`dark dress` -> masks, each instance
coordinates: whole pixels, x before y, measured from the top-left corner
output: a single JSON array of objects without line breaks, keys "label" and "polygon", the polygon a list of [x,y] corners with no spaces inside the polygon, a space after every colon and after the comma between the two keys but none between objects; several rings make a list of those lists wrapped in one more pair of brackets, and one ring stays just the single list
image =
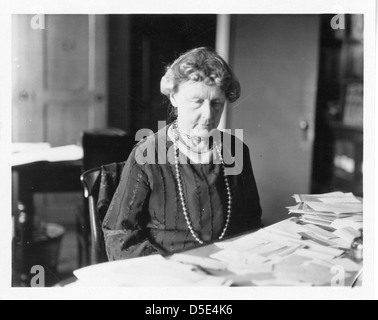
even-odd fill
[{"label": "dark dress", "polygon": [[[161,156],[173,150],[173,144],[167,136],[168,126],[163,129],[138,143],[132,152],[124,168],[120,182],[103,223],[103,229],[108,257],[110,261],[130,258],[157,253],[164,254],[183,249],[189,249],[195,247],[198,243],[191,234],[185,219],[179,194],[174,163],[161,164],[141,163],[139,159],[141,147],[145,150],[153,150],[156,161]],[[218,164],[189,164],[180,164],[180,173],[183,182],[184,196],[192,225],[199,238],[206,243],[219,239],[224,229],[227,217],[228,197],[222,165]],[[248,146],[243,143],[243,169],[241,174],[228,176],[232,197],[232,215],[225,237],[235,235],[262,227],[261,222],[262,212],[257,188],[252,168]],[[228,151],[223,147],[223,155]],[[231,136],[232,142],[237,138]]]}]

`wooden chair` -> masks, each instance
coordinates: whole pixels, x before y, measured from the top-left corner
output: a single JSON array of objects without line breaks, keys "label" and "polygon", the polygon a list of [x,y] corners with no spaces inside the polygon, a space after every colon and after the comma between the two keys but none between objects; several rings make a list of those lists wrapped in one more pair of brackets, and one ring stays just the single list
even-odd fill
[{"label": "wooden chair", "polygon": [[88,199],[89,215],[91,234],[91,243],[90,260],[90,264],[96,264],[108,261],[107,260],[105,245],[101,224],[97,208],[98,195],[100,187],[101,177],[101,168],[95,168],[87,171],[81,175],[81,181],[83,185],[84,189],[84,196]]},{"label": "wooden chair", "polygon": [[[82,169],[82,174],[92,169],[98,168],[109,163],[118,163],[124,161],[126,161],[135,144],[135,137],[117,128],[107,128],[99,130],[92,130],[84,131],[81,138],[84,154]],[[84,267],[90,264],[91,256],[90,242],[91,236],[90,232],[91,228],[89,218],[90,214],[88,206],[88,201],[84,201],[84,210],[76,216],[78,251],[78,267]]]}]

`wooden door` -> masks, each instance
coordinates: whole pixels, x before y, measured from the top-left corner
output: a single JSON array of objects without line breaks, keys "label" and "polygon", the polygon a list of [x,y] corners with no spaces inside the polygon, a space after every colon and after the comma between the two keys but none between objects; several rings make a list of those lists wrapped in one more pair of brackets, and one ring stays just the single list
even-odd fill
[{"label": "wooden door", "polygon": [[14,142],[48,142],[55,146],[74,144],[80,141],[80,134],[83,130],[104,127],[106,123],[107,85],[107,41],[106,16],[70,15],[45,15],[44,29],[37,28],[32,23],[34,16],[30,15],[13,15],[13,78],[12,133]]},{"label": "wooden door", "polygon": [[233,25],[231,47],[231,64],[242,85],[242,97],[230,109],[230,126],[235,129],[244,129],[244,140],[249,145],[264,214],[264,222],[271,223],[287,218],[287,207],[294,204],[291,196],[295,193],[310,193],[314,130],[316,94],[317,90],[320,20],[319,16],[313,15],[241,15],[233,17]]},{"label": "wooden door", "polygon": [[[12,138],[13,142],[47,142],[54,146],[59,146],[79,143],[82,131],[89,129],[102,128],[107,125],[107,53],[107,21],[108,17],[103,15],[45,15],[44,28],[33,28],[32,22],[35,16],[31,15],[14,15],[12,21],[12,85]],[[68,194],[35,194],[34,199],[35,212],[44,220],[70,225],[75,222],[75,217],[82,209],[83,202],[81,193],[70,193]]]}]

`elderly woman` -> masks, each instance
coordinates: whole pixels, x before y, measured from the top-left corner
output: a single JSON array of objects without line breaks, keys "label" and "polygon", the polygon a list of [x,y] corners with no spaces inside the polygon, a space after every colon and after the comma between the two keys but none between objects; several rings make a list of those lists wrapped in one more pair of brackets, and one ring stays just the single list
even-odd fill
[{"label": "elderly woman", "polygon": [[225,146],[226,134],[217,130],[226,102],[235,102],[240,96],[240,85],[226,62],[213,50],[206,48],[198,48],[183,54],[168,68],[161,82],[161,92],[169,98],[177,116],[177,120],[153,135],[141,141],[133,150],[124,168],[121,180],[103,223],[104,236],[109,260],[118,260],[158,253],[164,254],[193,247],[256,229],[261,227],[261,208],[248,147],[242,143],[242,169],[240,174],[229,174],[225,160],[226,155],[230,158],[236,137],[231,136],[232,146]]}]

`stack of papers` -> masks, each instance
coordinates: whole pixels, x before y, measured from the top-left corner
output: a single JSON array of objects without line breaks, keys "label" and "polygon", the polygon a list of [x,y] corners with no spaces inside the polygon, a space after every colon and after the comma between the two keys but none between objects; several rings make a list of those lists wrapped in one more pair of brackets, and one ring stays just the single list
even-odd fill
[{"label": "stack of papers", "polygon": [[333,240],[341,238],[350,244],[354,238],[358,237],[363,226],[363,204],[361,200],[357,198],[351,193],[334,192],[320,195],[294,195],[297,205],[292,207],[288,207],[289,213],[298,216],[301,223],[306,226],[307,231],[300,236],[304,237],[309,236],[319,242],[326,241],[320,244],[332,246]]}]

